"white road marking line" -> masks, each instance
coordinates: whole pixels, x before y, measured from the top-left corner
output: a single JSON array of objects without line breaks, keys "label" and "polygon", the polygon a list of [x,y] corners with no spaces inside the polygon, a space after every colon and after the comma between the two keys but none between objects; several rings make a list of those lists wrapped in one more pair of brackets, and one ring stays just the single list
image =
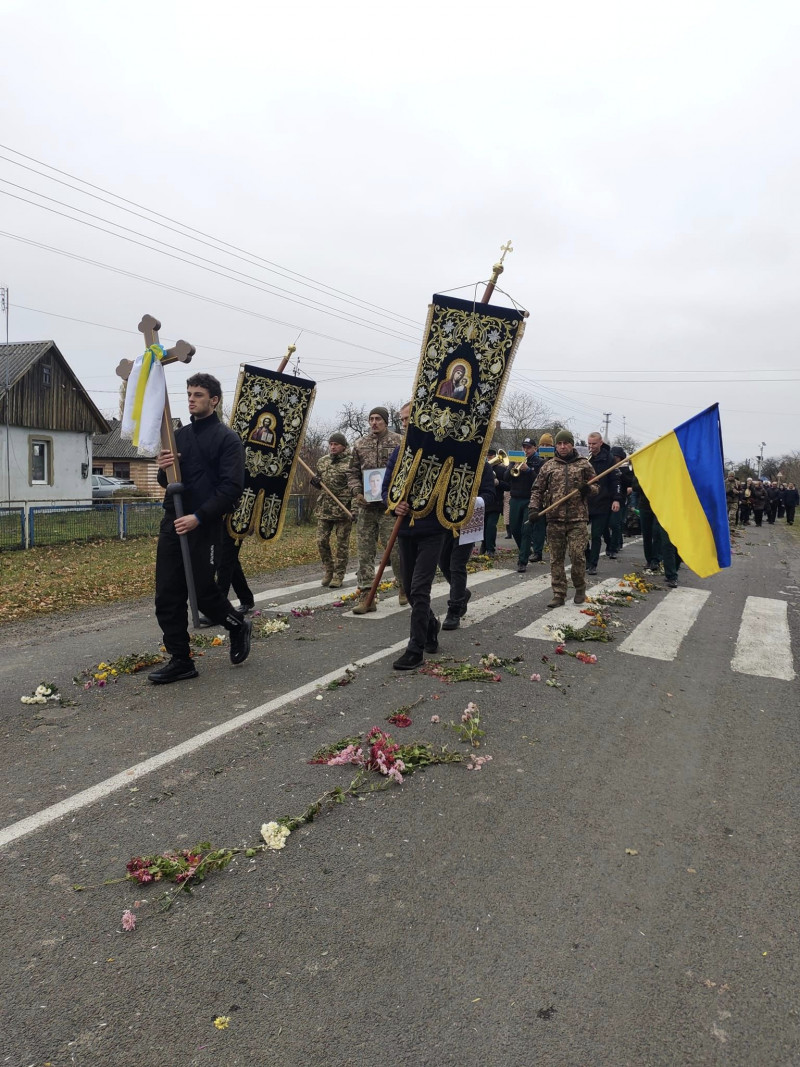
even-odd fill
[{"label": "white road marking line", "polygon": [[703,606],[710,595],[709,591],[690,588],[679,588],[671,591],[619,646],[619,652],[669,662],[676,658],[681,644],[696,620]]},{"label": "white road marking line", "polygon": [[[389,616],[410,610],[408,606],[400,607],[397,597],[397,592],[389,592],[387,601],[380,600],[376,612],[372,612],[365,615],[354,615],[351,608],[343,614],[342,618],[350,618],[361,621],[377,622]],[[513,572],[509,570],[490,570],[468,575],[468,588],[472,588],[491,581],[510,576]],[[433,585],[431,593],[432,602],[440,600],[447,597],[449,593],[449,584],[441,580]]]},{"label": "white road marking line", "polygon": [[550,576],[548,572],[532,579],[521,578],[519,584],[505,588],[480,599],[474,604],[470,604],[468,615],[461,622],[461,627],[467,627],[483,621],[487,618],[507,608],[517,604],[550,588]]},{"label": "white road marking line", "polygon": [[[293,596],[308,590],[317,589],[321,588],[319,579],[294,585],[281,587],[274,589],[268,589],[253,595],[256,603],[271,602],[286,596]],[[354,581],[357,573],[353,572],[344,576],[344,582],[347,583]]]},{"label": "white road marking line", "polygon": [[[348,666],[365,666],[379,661],[405,649],[408,643],[405,639],[359,660],[355,663],[342,666],[293,690],[183,742],[95,785],[0,830],[0,848],[61,818],[77,811],[132,783],[158,769],[184,757],[250,723],[312,693],[318,688],[341,676]],[[476,617],[471,621],[480,621],[541,590],[543,581],[549,582],[549,576],[525,582],[507,591],[513,595],[512,601],[504,599],[502,593],[480,599],[471,611]],[[478,608],[487,603],[478,617]]]},{"label": "white road marking line", "polygon": [[[551,626],[559,628],[565,625],[570,625],[576,628],[586,625],[589,621],[582,611],[587,605],[566,604],[562,607],[553,609],[516,633],[516,637],[553,642],[553,636],[550,630]],[[589,596],[596,595],[612,588],[618,587],[620,580],[617,576],[605,580],[591,587],[588,591]]]},{"label": "white road marking line", "polygon": [[794,669],[788,620],[788,605],[784,602],[766,598],[748,596],[745,603],[734,655],[730,665],[735,672],[761,677],[768,677],[791,681],[796,677]]},{"label": "white road marking line", "polygon": [[43,826],[92,803],[162,767],[190,754],[238,729],[314,692],[319,688],[340,677],[348,667],[365,666],[406,648],[407,639],[350,664],[340,667],[232,719],[218,725],[64,800],[13,824],[0,831],[0,847],[5,845]]}]

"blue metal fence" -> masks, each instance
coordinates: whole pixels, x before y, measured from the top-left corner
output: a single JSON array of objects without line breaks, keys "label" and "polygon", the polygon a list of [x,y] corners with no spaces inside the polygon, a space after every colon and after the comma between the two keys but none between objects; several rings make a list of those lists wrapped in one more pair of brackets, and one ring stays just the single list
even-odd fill
[{"label": "blue metal fence", "polygon": [[[157,536],[163,512],[162,503],[158,501],[136,499],[125,501],[82,504],[38,505],[29,507],[27,514],[27,539],[25,508],[0,508],[0,549],[42,546],[96,539],[124,539],[138,537]],[[299,494],[292,494],[287,502],[286,521],[298,525],[304,521],[306,515],[305,498]]]},{"label": "blue metal fence", "polygon": [[17,550],[25,548],[25,508],[0,508],[0,550]]}]

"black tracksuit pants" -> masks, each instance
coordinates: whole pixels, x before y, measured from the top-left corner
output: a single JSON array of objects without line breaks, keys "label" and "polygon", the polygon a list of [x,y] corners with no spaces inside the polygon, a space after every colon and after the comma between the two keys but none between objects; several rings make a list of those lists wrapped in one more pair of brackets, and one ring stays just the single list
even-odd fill
[{"label": "black tracksuit pants", "polygon": [[248,584],[242,568],[239,556],[242,542],[232,538],[223,525],[221,533],[221,547],[219,561],[217,568],[217,584],[223,596],[227,598],[231,585],[240,602],[244,606],[254,606],[254,596]]},{"label": "black tracksuit pants", "polygon": [[[174,515],[166,513],[161,523],[157,550],[155,611],[163,634],[165,647],[169,655],[186,661],[190,658],[187,603],[188,593],[179,536],[174,531]],[[241,624],[243,617],[220,592],[214,577],[219,558],[221,535],[221,524],[209,523],[200,526],[187,535],[199,611],[210,619],[213,624],[221,625],[230,630]]]},{"label": "black tracksuit pants", "polygon": [[475,546],[474,543],[460,544],[458,537],[453,537],[448,531],[442,542],[439,563],[439,567],[450,586],[450,592],[448,602],[448,613],[460,618],[465,614],[467,605],[467,563]]},{"label": "black tracksuit pants", "polygon": [[[430,536],[398,536],[397,543],[399,547],[403,582],[411,608],[409,652],[422,653],[435,624],[435,616],[431,609],[431,588],[439,560],[444,533],[438,532]],[[445,536],[451,536],[448,530]]]}]

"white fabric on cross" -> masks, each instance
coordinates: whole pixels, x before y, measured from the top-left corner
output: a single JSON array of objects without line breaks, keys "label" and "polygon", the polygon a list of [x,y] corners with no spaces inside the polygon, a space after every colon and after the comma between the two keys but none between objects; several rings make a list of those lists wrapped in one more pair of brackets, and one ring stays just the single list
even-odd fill
[{"label": "white fabric on cross", "polygon": [[[161,423],[165,405],[166,389],[164,370],[159,360],[154,360],[147,380],[139,425],[138,454],[153,456],[161,449]],[[135,360],[127,384],[121,430],[121,438],[133,441],[135,431],[134,406],[138,383],[144,360],[144,354]]]}]

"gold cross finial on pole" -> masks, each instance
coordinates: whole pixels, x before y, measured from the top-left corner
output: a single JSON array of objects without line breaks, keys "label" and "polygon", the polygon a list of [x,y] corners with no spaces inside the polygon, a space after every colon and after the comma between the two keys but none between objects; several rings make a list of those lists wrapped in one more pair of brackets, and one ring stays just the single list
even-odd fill
[{"label": "gold cross finial on pole", "polygon": [[510,239],[505,245],[501,246],[501,257],[499,261],[494,264],[492,276],[488,283],[482,299],[482,303],[488,303],[491,297],[500,275],[504,269],[503,264],[506,254],[514,250]]}]

